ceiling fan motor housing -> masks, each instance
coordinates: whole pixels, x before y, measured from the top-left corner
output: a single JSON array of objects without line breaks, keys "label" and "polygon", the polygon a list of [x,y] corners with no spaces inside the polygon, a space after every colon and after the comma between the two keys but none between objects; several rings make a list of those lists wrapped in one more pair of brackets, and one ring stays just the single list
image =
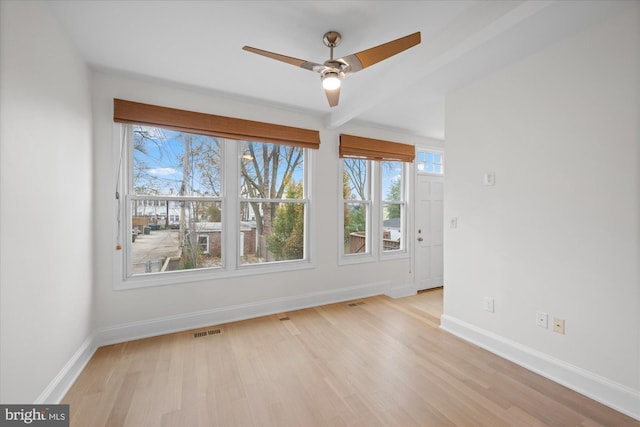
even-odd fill
[{"label": "ceiling fan motor housing", "polygon": [[341,40],[341,35],[339,32],[333,31],[329,31],[324,34],[323,39],[324,44],[328,47],[332,48],[338,46]]}]

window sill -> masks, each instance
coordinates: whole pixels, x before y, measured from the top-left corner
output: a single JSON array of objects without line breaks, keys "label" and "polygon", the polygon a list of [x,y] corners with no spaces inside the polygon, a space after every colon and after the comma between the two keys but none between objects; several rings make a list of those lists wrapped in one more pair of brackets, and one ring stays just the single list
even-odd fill
[{"label": "window sill", "polygon": [[345,265],[351,265],[369,263],[373,263],[381,261],[389,261],[405,259],[409,259],[410,255],[408,251],[399,251],[396,253],[384,253],[377,257],[373,256],[372,254],[360,255],[342,256],[339,258],[338,265],[342,266]]},{"label": "window sill", "polygon": [[237,270],[231,271],[224,268],[220,268],[203,270],[183,271],[167,273],[160,273],[143,275],[139,275],[120,280],[116,278],[113,288],[116,291],[122,291],[152,287],[179,285],[189,283],[220,280],[279,273],[284,273],[295,271],[314,269],[315,265],[309,261],[288,261],[264,265],[247,265],[239,267]]}]

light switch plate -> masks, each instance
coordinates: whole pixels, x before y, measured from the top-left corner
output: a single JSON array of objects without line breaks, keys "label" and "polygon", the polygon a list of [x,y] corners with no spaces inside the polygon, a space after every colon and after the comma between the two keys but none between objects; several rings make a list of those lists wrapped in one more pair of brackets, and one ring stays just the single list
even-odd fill
[{"label": "light switch plate", "polygon": [[548,328],[548,314],[544,312],[536,312],[536,325],[543,328]]},{"label": "light switch plate", "polygon": [[491,186],[495,185],[495,172],[486,172],[484,176],[484,185],[487,186]]}]

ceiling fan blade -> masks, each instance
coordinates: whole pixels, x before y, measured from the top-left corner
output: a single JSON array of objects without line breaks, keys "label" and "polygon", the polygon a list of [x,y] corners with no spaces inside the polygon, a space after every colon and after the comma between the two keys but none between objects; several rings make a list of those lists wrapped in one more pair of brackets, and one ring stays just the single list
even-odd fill
[{"label": "ceiling fan blade", "polygon": [[329,90],[325,89],[325,93],[329,103],[330,107],[334,107],[338,105],[340,92],[340,88],[336,88],[338,89]]},{"label": "ceiling fan blade", "polygon": [[277,60],[299,67],[312,71],[320,72],[326,68],[324,65],[292,57],[287,56],[252,47],[248,46],[244,46],[242,49],[246,51],[261,55],[269,58]]},{"label": "ceiling fan blade", "polygon": [[400,38],[347,56],[342,58],[337,59],[337,61],[344,62],[350,65],[350,74],[375,64],[390,57],[419,44],[421,41],[421,33],[417,32]]}]

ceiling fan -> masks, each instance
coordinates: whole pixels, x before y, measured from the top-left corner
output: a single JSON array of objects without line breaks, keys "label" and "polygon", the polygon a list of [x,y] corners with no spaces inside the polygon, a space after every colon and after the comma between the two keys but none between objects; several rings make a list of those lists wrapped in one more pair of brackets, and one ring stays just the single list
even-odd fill
[{"label": "ceiling fan", "polygon": [[323,41],[326,46],[330,48],[330,59],[321,64],[287,56],[247,46],[242,49],[312,71],[320,73],[323,87],[329,103],[331,107],[338,105],[341,81],[345,77],[397,54],[414,46],[421,42],[421,36],[419,32],[352,54],[339,58],[333,58],[333,49],[341,42],[341,34],[335,31],[330,31],[324,34]]}]

